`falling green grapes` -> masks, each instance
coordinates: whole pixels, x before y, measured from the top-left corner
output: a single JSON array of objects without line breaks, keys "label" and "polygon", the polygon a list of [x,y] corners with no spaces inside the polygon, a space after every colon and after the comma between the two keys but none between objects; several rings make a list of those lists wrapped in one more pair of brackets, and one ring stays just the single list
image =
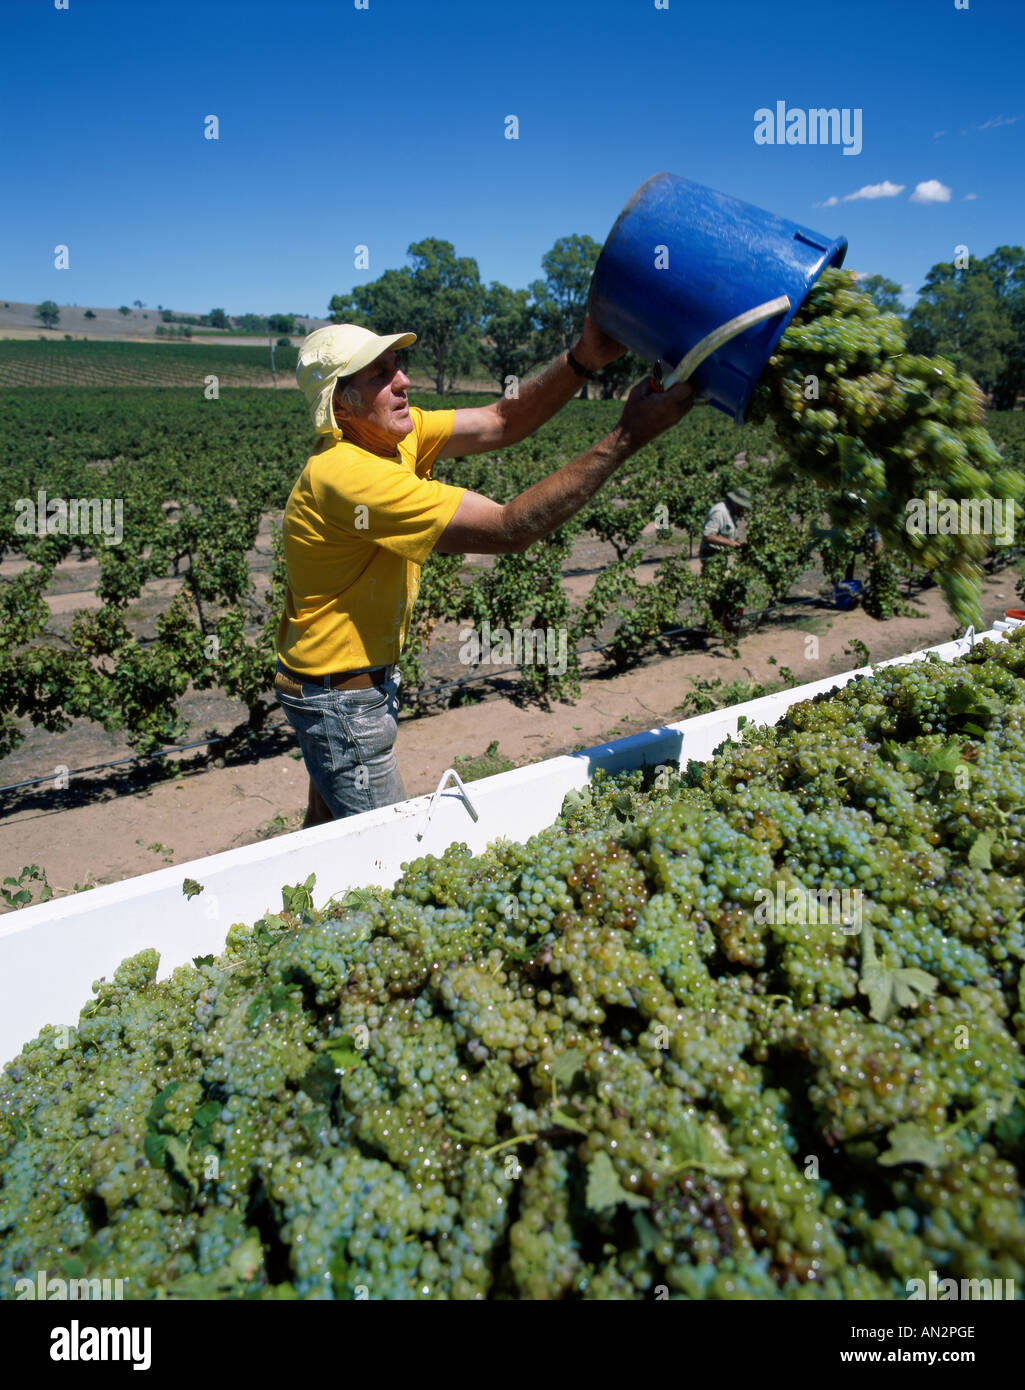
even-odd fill
[{"label": "falling green grapes", "polygon": [[[1017,521],[1025,498],[1025,477],[1005,464],[984,427],[985,398],[976,383],[945,359],[908,355],[900,319],[879,310],[869,295],[857,290],[852,272],[829,268],[819,278],[780,342],[752,398],[747,418],[757,421],[770,416],[788,451],[790,476],[793,465],[828,491],[833,523],[841,528],[866,519],[880,530],[886,545],[934,574],[960,623],[982,625],[980,560],[988,553],[994,533]],[[1015,508],[1011,513],[968,512],[972,500]],[[956,521],[951,508],[941,520],[939,503],[945,498],[959,503]],[[927,507],[930,491],[937,497],[931,523]]]}]

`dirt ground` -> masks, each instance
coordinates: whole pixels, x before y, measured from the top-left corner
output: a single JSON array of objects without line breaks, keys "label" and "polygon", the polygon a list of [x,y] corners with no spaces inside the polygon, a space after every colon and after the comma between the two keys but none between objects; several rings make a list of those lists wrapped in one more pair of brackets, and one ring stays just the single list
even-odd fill
[{"label": "dirt ground", "polygon": [[[108,883],[300,828],[309,782],[291,731],[275,709],[263,734],[222,758],[217,747],[137,764],[117,735],[80,721],[63,735],[33,728],[17,753],[0,763],[0,785],[46,774],[62,765],[74,770],[119,758],[127,759],[123,766],[72,775],[63,790],[52,782],[0,795],[0,878],[38,864],[58,895],[90,883]],[[854,639],[865,642],[874,661],[949,640],[955,627],[936,588],[918,594],[913,605],[920,616],[877,622],[858,609],[844,614],[808,596],[804,605],[783,610],[741,640],[737,656],[717,644],[682,651],[671,641],[633,670],[616,675],[598,654],[585,655],[582,697],[576,704],[557,703],[548,711],[521,701],[516,677],[496,676],[475,691],[474,702],[419,716],[403,713],[396,750],[409,796],[431,792],[456,754],[480,755],[497,736],[501,753],[521,765],[676,721],[679,704],[695,681],[712,678],[780,684],[779,667],[789,667],[795,685],[860,664],[845,648]],[[241,720],[243,709],[216,692],[190,692],[186,698],[194,741],[214,732],[224,734]],[[987,581],[983,610],[989,623],[1014,605],[1017,574],[1008,568]],[[453,663],[456,635],[439,630],[431,652],[430,679],[467,673]],[[155,612],[166,603],[167,593],[153,594]]]}]

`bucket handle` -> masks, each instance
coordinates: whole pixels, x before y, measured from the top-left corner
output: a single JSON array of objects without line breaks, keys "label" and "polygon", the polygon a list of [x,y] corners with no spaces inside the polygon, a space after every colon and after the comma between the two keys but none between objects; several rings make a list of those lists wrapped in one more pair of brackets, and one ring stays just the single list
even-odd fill
[{"label": "bucket handle", "polygon": [[704,360],[720,347],[745,330],[778,314],[787,312],[791,306],[791,300],[786,294],[744,312],[718,327],[697,343],[671,373],[664,380],[662,389],[667,390],[678,381],[687,381]]}]

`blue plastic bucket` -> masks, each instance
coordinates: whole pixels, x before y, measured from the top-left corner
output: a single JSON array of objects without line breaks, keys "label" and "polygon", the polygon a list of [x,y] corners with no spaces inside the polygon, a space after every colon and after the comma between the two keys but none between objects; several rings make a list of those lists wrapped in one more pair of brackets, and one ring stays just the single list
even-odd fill
[{"label": "blue plastic bucket", "polygon": [[852,581],[842,581],[834,586],[834,603],[837,608],[845,611],[851,609],[860,600],[863,590],[863,582],[854,580]]},{"label": "blue plastic bucket", "polygon": [[640,187],[619,216],[602,249],[591,283],[587,309],[597,326],[643,358],[673,368],[707,335],[738,315],[785,294],[790,298],[790,309],[740,333],[708,356],[690,378],[697,392],[740,424],[750,397],[778,341],[823,269],[842,264],[847,248],[846,238],[832,239],[729,196],[665,172],[651,177]]}]

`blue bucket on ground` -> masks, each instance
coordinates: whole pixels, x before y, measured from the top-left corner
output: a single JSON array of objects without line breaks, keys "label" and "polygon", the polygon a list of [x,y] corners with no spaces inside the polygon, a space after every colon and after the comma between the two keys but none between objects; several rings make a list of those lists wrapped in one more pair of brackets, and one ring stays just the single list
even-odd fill
[{"label": "blue bucket on ground", "polygon": [[834,603],[837,608],[845,611],[853,608],[863,595],[863,582],[855,580],[850,581],[842,581],[834,586]]},{"label": "blue bucket on ground", "polygon": [[674,368],[708,335],[737,316],[786,294],[791,307],[744,331],[714,350],[689,377],[697,393],[740,424],[750,397],[776,345],[816,279],[827,266],[841,266],[847,250],[847,238],[832,239],[729,196],[665,172],[646,180],[623,210],[604,244],[592,278],[587,309],[597,326],[644,359]]}]

